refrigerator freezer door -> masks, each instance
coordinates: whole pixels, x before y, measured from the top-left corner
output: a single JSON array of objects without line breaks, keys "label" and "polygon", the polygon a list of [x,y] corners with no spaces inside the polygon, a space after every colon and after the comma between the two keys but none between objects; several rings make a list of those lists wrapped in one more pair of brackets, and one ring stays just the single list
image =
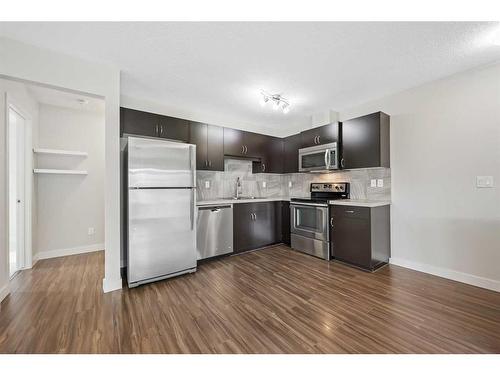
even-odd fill
[{"label": "refrigerator freezer door", "polygon": [[130,188],[165,187],[195,187],[196,150],[195,145],[161,140],[142,138],[129,137],[128,142],[128,162],[129,174],[128,179]]},{"label": "refrigerator freezer door", "polygon": [[129,193],[129,235],[128,258],[128,279],[129,285],[145,280],[166,277],[171,274],[181,273],[186,270],[196,268],[196,236],[194,202],[194,189],[131,189]]}]

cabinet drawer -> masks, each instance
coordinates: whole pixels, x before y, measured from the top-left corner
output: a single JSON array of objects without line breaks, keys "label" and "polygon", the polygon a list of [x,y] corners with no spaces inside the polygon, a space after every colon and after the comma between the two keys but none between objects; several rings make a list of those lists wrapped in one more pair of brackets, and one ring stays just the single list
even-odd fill
[{"label": "cabinet drawer", "polygon": [[364,219],[369,220],[370,216],[370,208],[366,207],[352,206],[337,206],[333,205],[332,216],[335,217],[341,217],[357,219]]}]

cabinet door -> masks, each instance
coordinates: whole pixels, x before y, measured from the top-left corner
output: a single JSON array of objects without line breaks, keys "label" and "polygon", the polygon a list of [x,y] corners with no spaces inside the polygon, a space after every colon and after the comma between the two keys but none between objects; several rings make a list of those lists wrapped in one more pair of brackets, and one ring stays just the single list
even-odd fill
[{"label": "cabinet door", "polygon": [[172,117],[164,116],[160,116],[160,137],[168,139],[180,141],[184,142],[188,142],[189,138],[189,121],[183,119]]},{"label": "cabinet door", "polygon": [[302,139],[302,143],[301,147],[307,147],[330,143],[339,141],[339,124],[337,123],[330,124],[308,130],[301,133]]},{"label": "cabinet door", "polygon": [[265,172],[270,173],[283,173],[283,140],[279,138],[275,137],[269,137],[269,141],[267,145],[267,151],[265,154],[265,160],[266,164],[264,168]]},{"label": "cabinet door", "polygon": [[276,237],[276,217],[275,202],[263,202],[258,204],[257,210],[254,213],[253,238],[253,248],[258,248],[266,246],[277,242]]},{"label": "cabinet door", "polygon": [[121,133],[145,136],[155,137],[159,137],[159,124],[160,122],[159,115],[151,113],[125,108],[121,107],[120,110],[120,115]]},{"label": "cabinet door", "polygon": [[224,171],[224,131],[222,127],[211,125],[207,125],[208,142],[207,143],[207,151],[208,169],[214,171]]},{"label": "cabinet door", "polygon": [[281,204],[281,225],[282,237],[281,241],[286,244],[290,246],[291,241],[290,238],[290,203],[287,201],[282,201]]},{"label": "cabinet door", "polygon": [[336,259],[361,267],[371,269],[371,232],[369,208],[363,207],[341,206],[330,206],[331,224],[331,235],[330,239],[332,256]]},{"label": "cabinet door", "polygon": [[389,118],[385,113],[378,112],[346,121],[342,123],[342,146],[341,167],[346,169],[379,167],[389,167]]},{"label": "cabinet door", "polygon": [[253,217],[254,209],[254,204],[250,203],[238,203],[233,205],[233,233],[234,253],[238,253],[255,248],[254,229],[254,221]]},{"label": "cabinet door", "polygon": [[266,147],[268,141],[268,137],[264,135],[250,132],[244,132],[243,142],[246,148],[244,156],[248,157],[259,158],[265,157]]},{"label": "cabinet door", "polygon": [[261,145],[260,157],[260,161],[253,162],[252,173],[283,173],[283,140],[276,137],[266,136],[263,143]]},{"label": "cabinet door", "polygon": [[298,173],[299,171],[298,155],[298,151],[301,147],[301,134],[297,134],[285,138],[284,141],[283,163],[284,167],[284,173]]},{"label": "cabinet door", "polygon": [[243,156],[244,154],[243,138],[244,132],[240,130],[228,128],[223,128],[223,147],[225,155],[238,156]]},{"label": "cabinet door", "polygon": [[205,124],[195,122],[191,122],[189,132],[189,142],[196,145],[196,164],[197,170],[205,170],[209,169],[209,165],[207,155],[207,125]]}]

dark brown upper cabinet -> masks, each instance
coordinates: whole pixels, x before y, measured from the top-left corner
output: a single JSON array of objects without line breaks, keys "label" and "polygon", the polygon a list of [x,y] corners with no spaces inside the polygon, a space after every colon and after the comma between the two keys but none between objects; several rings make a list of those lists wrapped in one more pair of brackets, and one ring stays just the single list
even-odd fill
[{"label": "dark brown upper cabinet", "polygon": [[164,116],[160,116],[160,120],[159,137],[163,138],[185,142],[188,142],[189,138],[189,125],[190,121],[183,119],[172,117]]},{"label": "dark brown upper cabinet", "polygon": [[203,170],[224,171],[223,139],[223,128],[216,126],[195,122],[191,122],[189,128],[189,142],[196,145],[196,162],[198,170]]},{"label": "dark brown upper cabinet", "polygon": [[189,138],[189,121],[182,119],[146,112],[125,108],[121,107],[120,112],[121,134],[128,134],[144,136],[165,138],[178,141],[187,142]]},{"label": "dark brown upper cabinet", "polygon": [[254,173],[283,173],[283,139],[276,137],[268,136],[264,136],[264,139],[262,140],[261,149],[258,156],[260,161],[254,161],[252,171]]},{"label": "dark brown upper cabinet", "polygon": [[249,132],[228,128],[224,128],[224,155],[251,158],[260,158],[265,147],[267,138],[265,135]]},{"label": "dark brown upper cabinet", "polygon": [[302,134],[296,134],[291,136],[284,138],[283,165],[284,173],[299,173],[298,156],[298,151],[301,147],[302,143],[301,144]]},{"label": "dark brown upper cabinet", "polygon": [[244,136],[244,132],[240,130],[229,128],[224,128],[223,131],[224,144],[223,149],[225,155],[234,156],[245,156]]},{"label": "dark brown upper cabinet", "polygon": [[207,157],[210,170],[220,171],[224,171],[224,153],[223,149],[224,145],[224,137],[223,128],[219,126],[211,125],[207,125],[208,143]]},{"label": "dark brown upper cabinet", "polygon": [[382,167],[390,167],[390,117],[381,111],[342,122],[342,146],[340,164],[341,168],[346,169]]},{"label": "dark brown upper cabinet", "polygon": [[309,147],[319,145],[326,144],[339,141],[339,123],[334,123],[318,127],[301,132],[301,141],[302,143],[301,148],[305,147]]},{"label": "dark brown upper cabinet", "polygon": [[125,108],[121,107],[120,110],[120,122],[121,134],[126,134],[146,136],[155,137],[159,136],[159,116],[156,114]]}]

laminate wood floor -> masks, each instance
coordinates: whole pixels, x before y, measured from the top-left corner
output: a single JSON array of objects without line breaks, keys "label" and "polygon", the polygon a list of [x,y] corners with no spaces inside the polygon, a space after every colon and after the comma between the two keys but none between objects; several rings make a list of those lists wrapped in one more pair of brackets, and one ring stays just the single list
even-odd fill
[{"label": "laminate wood floor", "polygon": [[196,273],[135,288],[103,294],[104,252],[98,252],[39,261],[33,269],[21,272],[12,282],[12,293],[0,305],[0,353],[485,353],[500,353],[500,294],[395,266],[387,266],[372,275],[337,263],[327,262],[299,253],[282,245],[202,264]]}]

